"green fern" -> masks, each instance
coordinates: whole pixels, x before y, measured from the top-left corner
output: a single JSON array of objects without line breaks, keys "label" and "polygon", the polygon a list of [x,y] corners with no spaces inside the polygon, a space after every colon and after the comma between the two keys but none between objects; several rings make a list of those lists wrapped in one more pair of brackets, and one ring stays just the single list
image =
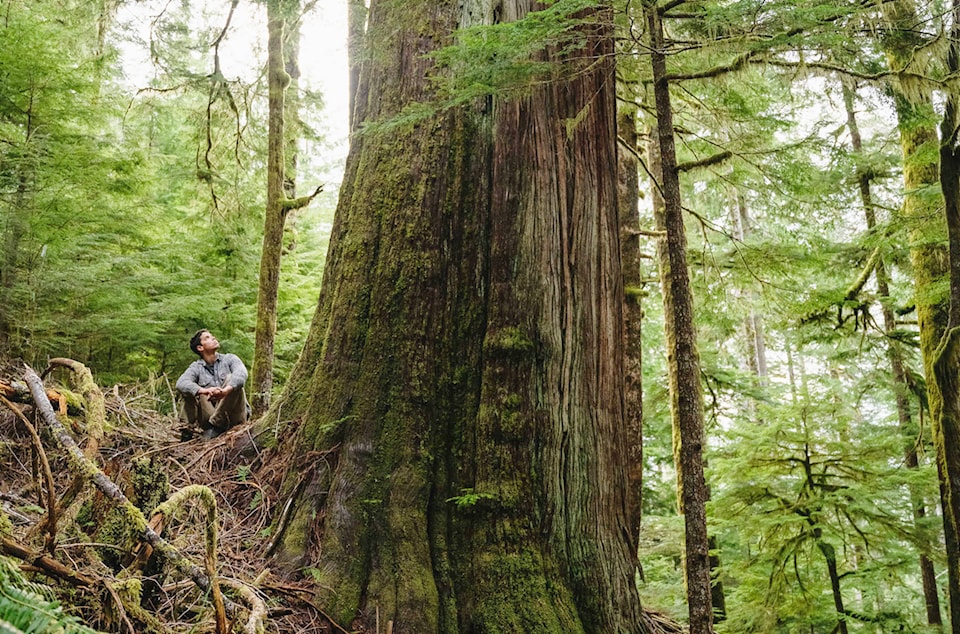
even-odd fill
[{"label": "green fern", "polygon": [[53,597],[49,587],[29,581],[23,577],[15,562],[6,557],[0,557],[0,634],[98,634],[97,631],[82,625],[76,617],[67,614]]}]

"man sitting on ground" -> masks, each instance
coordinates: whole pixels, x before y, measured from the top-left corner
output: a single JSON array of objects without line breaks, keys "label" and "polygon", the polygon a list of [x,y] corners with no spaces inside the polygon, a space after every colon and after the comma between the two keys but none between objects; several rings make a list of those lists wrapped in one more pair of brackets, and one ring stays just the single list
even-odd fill
[{"label": "man sitting on ground", "polygon": [[243,387],[248,375],[243,362],[234,354],[221,354],[217,352],[220,346],[218,340],[208,330],[204,329],[197,332],[190,340],[190,347],[200,358],[189,366],[177,381],[176,388],[183,398],[183,405],[180,412],[180,420],[186,424],[182,432],[185,440],[190,438],[194,429],[199,426],[205,438],[214,438],[233,426],[245,422],[248,415],[247,405]]}]

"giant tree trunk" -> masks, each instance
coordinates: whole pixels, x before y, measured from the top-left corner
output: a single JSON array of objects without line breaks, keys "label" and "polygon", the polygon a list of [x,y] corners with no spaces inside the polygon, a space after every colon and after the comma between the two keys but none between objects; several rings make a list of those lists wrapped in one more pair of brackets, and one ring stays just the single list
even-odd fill
[{"label": "giant tree trunk", "polygon": [[693,301],[686,258],[686,241],[673,132],[672,109],[667,77],[663,26],[659,7],[651,0],[644,5],[649,33],[654,95],[656,105],[659,158],[659,183],[662,205],[657,205],[658,228],[665,232],[658,246],[668,362],[669,386],[674,433],[674,449],[678,483],[678,503],[685,522],[685,565],[690,627],[691,634],[712,633],[713,617],[709,549],[705,506],[708,498],[703,460],[704,417],[699,362],[693,313]]},{"label": "giant tree trunk", "polygon": [[[315,320],[288,385],[265,419],[293,421],[277,431],[281,454],[294,456],[283,489],[294,500],[277,547],[280,560],[312,567],[326,593],[320,599],[335,619],[370,631],[377,620],[393,633],[470,632],[642,632],[627,507],[622,356],[622,293],[617,228],[614,81],[609,8],[584,11],[582,51],[542,52],[543,60],[567,64],[568,78],[538,85],[525,97],[506,102],[495,98],[433,116],[418,124],[356,136],[351,145]],[[460,0],[373,1],[370,10],[367,40],[371,52],[363,65],[356,102],[358,120],[383,121],[395,116],[405,105],[431,97],[433,62],[424,55],[449,43],[466,16],[493,23],[493,8],[462,8]],[[534,2],[505,2],[496,17],[504,22],[524,18]]]},{"label": "giant tree trunk", "polygon": [[[942,198],[928,194],[938,185],[937,140],[931,96],[927,91],[920,89],[910,97],[894,89],[894,97],[902,148],[905,192],[903,208],[904,217],[915,226],[911,236],[911,262],[914,270],[916,301],[920,340],[940,483],[948,570],[949,605],[953,633],[960,633],[960,552],[958,548],[957,527],[960,511],[950,503],[960,500],[960,464],[960,437],[953,425],[944,425],[944,400],[934,367],[938,357],[937,351],[948,324],[949,298],[939,290],[941,281],[948,272],[948,253],[945,247],[945,223],[938,210]],[[916,8],[911,0],[897,0],[886,5],[887,18],[893,27],[886,38],[881,40],[892,70],[899,72],[907,70],[916,49],[922,42],[913,28],[916,23]]]}]

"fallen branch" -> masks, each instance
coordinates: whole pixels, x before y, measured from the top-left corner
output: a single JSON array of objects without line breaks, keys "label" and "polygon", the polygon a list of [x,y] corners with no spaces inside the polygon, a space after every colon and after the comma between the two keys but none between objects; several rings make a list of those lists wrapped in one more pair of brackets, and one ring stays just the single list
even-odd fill
[{"label": "fallen branch", "polygon": [[245,584],[226,578],[221,581],[226,585],[236,590],[250,607],[250,614],[244,626],[244,634],[263,634],[264,630],[263,622],[267,615],[267,609],[265,604],[251,587]]},{"label": "fallen branch", "polygon": [[31,565],[41,572],[51,577],[66,581],[76,586],[87,587],[94,587],[99,581],[72,570],[53,558],[45,555],[38,554],[26,547],[10,539],[0,537],[0,552],[21,560]]}]

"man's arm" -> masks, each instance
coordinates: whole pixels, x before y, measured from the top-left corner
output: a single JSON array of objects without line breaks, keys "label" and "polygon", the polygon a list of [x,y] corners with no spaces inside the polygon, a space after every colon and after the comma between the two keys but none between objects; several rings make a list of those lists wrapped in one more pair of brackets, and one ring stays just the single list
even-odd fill
[{"label": "man's arm", "polygon": [[193,362],[178,379],[176,383],[176,389],[182,394],[195,397],[202,388],[197,381],[197,371]]},{"label": "man's arm", "polygon": [[241,359],[235,355],[231,354],[227,355],[229,378],[228,385],[235,389],[243,387],[248,377],[247,369]]}]

